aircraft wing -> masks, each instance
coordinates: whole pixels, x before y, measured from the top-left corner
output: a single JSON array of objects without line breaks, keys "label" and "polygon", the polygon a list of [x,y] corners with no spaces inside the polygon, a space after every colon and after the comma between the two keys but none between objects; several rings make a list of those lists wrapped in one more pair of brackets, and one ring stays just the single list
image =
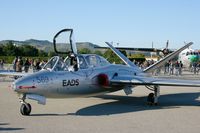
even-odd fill
[{"label": "aircraft wing", "polygon": [[110,80],[111,85],[144,85],[142,86],[147,85],[147,86],[150,85],[167,86],[175,86],[192,87],[200,87],[200,81],[198,80],[184,80],[168,79],[159,78],[147,77],[140,76],[128,77],[121,77],[117,76]]}]

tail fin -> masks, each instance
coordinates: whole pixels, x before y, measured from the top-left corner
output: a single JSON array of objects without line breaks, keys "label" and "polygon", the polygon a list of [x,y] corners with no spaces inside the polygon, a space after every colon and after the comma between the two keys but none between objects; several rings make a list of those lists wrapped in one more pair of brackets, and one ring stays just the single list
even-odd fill
[{"label": "tail fin", "polygon": [[126,57],[118,50],[109,43],[107,42],[105,42],[117,56],[127,65],[131,67],[133,67],[139,71],[143,72],[141,71],[142,70],[138,68],[140,67],[138,67],[133,63]]},{"label": "tail fin", "polygon": [[189,43],[177,50],[170,54],[169,54],[159,61],[154,64],[143,70],[143,72],[147,73],[152,71],[153,70],[154,70],[159,67],[163,65],[168,61],[172,59],[176,56],[182,51],[193,44],[193,42],[191,42]]}]

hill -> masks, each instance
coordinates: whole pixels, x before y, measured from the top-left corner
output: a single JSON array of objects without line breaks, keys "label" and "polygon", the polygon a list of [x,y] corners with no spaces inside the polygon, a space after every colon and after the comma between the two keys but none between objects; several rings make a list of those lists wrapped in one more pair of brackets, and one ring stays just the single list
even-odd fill
[{"label": "hill", "polygon": [[[11,41],[12,43],[13,41],[13,44],[17,46],[24,45],[30,45],[36,47],[37,49],[44,50],[46,52],[54,51],[53,47],[53,43],[47,40],[42,40],[30,39],[28,40],[23,41],[13,40],[4,40],[0,41],[0,44],[6,44]],[[95,51],[94,47],[97,47],[98,45],[88,42],[77,42],[77,48],[79,49],[86,48],[92,50],[90,51]]]}]

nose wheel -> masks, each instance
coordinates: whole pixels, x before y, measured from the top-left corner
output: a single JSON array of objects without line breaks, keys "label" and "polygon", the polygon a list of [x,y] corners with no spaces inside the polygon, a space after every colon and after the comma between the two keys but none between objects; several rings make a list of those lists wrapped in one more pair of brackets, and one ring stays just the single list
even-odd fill
[{"label": "nose wheel", "polygon": [[20,108],[20,113],[25,116],[26,116],[30,115],[32,108],[30,104],[26,102],[25,101],[26,96],[24,94],[20,101],[22,104]]},{"label": "nose wheel", "polygon": [[31,105],[28,103],[22,103],[22,104],[20,108],[20,112],[21,114],[26,116],[30,115],[31,111]]}]

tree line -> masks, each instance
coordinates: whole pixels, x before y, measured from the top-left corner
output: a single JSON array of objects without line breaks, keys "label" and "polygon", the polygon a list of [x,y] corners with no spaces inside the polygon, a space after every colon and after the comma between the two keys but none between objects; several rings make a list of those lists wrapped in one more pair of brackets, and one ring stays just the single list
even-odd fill
[{"label": "tree line", "polygon": [[[20,45],[18,46],[14,45],[12,41],[7,42],[9,43],[4,44],[0,44],[0,56],[8,57],[12,57],[12,58],[16,56],[29,57],[51,57],[57,55],[56,53],[52,51],[48,52],[48,53],[42,50],[36,48],[36,47],[29,45]],[[109,62],[114,63],[120,64],[122,63],[121,59],[117,56],[109,49],[103,53],[102,52],[97,50],[95,51],[93,51],[87,48],[83,48],[78,50],[78,53],[83,54],[97,54],[102,56],[106,58]],[[120,51],[126,56],[127,56],[126,51],[122,50],[124,51]],[[65,57],[68,55],[60,55]],[[145,58],[141,55],[138,55],[143,58]]]},{"label": "tree line", "polygon": [[[31,57],[51,57],[57,55],[56,53],[52,51],[48,52],[46,52],[37,48],[33,46],[24,44],[25,45],[14,45],[12,41],[7,42],[9,43],[4,44],[0,44],[0,56],[14,56]],[[78,53],[83,54],[93,54],[91,53],[102,55],[101,51],[94,51],[94,52],[87,48],[83,48],[78,50]],[[66,55],[60,55],[63,56],[68,56]]]},{"label": "tree line", "polygon": [[47,53],[42,50],[40,50],[33,46],[29,45],[22,45],[18,46],[14,45],[12,41],[9,41],[9,42],[5,44],[1,44],[0,47],[0,56],[26,56],[35,57],[39,56],[40,57],[44,57],[48,56],[48,53]]}]

